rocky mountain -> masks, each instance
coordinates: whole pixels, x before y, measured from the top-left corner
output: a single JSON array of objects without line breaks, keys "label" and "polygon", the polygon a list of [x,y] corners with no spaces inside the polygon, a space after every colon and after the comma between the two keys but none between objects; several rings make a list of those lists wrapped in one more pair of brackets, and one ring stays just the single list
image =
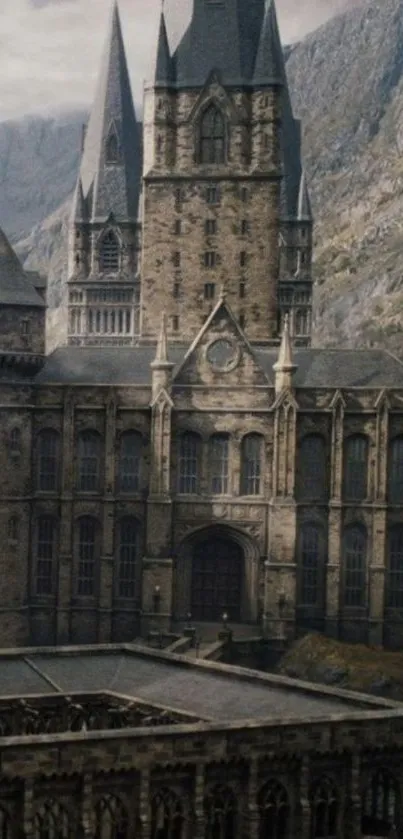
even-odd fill
[{"label": "rocky mountain", "polygon": [[[383,0],[378,5],[371,0],[361,0],[287,51],[287,68],[296,114],[302,119],[306,166],[316,222],[315,291],[315,341],[322,344],[385,345],[403,355],[403,282],[400,270],[400,254],[403,242],[403,0]],[[50,271],[50,305],[58,305],[66,253],[67,197],[72,188],[77,160],[82,119],[76,116],[62,131],[58,122],[47,128],[59,142],[42,143],[45,180],[32,178],[33,189],[46,195],[51,215],[17,245],[29,267]],[[33,201],[28,201],[25,219],[34,218]],[[16,212],[13,223],[5,224],[7,232],[18,230]],[[56,196],[58,190],[58,200],[65,202],[57,209]],[[0,125],[0,172],[2,163]],[[45,147],[51,152],[45,162]]]}]

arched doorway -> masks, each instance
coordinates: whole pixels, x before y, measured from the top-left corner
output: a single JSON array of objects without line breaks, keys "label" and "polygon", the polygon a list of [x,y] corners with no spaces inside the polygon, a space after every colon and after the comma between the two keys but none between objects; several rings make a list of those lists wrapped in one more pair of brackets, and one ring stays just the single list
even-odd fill
[{"label": "arched doorway", "polygon": [[225,612],[231,621],[240,621],[241,609],[244,557],[242,547],[232,539],[220,534],[211,534],[195,544],[193,548],[192,565],[191,598],[191,613],[194,621],[219,621]]}]

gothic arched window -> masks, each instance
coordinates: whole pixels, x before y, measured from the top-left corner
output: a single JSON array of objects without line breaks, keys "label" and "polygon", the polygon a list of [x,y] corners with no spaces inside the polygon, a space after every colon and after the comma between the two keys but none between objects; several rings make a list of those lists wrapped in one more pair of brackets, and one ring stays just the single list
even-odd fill
[{"label": "gothic arched window", "polygon": [[154,796],[151,803],[151,839],[183,839],[184,827],[185,822],[183,804],[176,794],[168,789],[163,789]]},{"label": "gothic arched window", "polygon": [[85,492],[94,492],[99,491],[100,485],[101,463],[101,438],[97,431],[87,430],[80,434],[78,440],[78,490]]},{"label": "gothic arched window", "polygon": [[344,460],[344,496],[347,501],[361,501],[365,500],[367,496],[368,476],[368,441],[366,437],[362,435],[355,435],[346,439],[345,443]]},{"label": "gothic arched window", "polygon": [[225,163],[226,155],[226,127],[225,120],[222,113],[216,105],[212,104],[207,107],[202,116],[200,124],[200,162],[204,164],[216,164]]},{"label": "gothic arched window", "polygon": [[36,526],[36,551],[35,582],[35,593],[38,595],[49,595],[53,594],[54,588],[54,565],[56,550],[56,522],[53,517],[44,515],[38,518]]},{"label": "gothic arched window", "polygon": [[117,593],[118,597],[127,598],[135,598],[136,566],[138,558],[139,548],[139,528],[138,521],[132,517],[126,517],[121,519],[118,525],[118,556]]},{"label": "gothic arched window", "polygon": [[400,802],[399,793],[399,786],[395,778],[388,771],[378,770],[371,779],[370,783],[363,796],[362,817],[362,831],[363,835],[389,836],[391,829],[397,825],[399,821]]},{"label": "gothic arched window", "polygon": [[229,435],[221,433],[211,436],[209,443],[209,451],[210,481],[211,493],[217,495],[228,494],[229,485]]},{"label": "gothic arched window", "polygon": [[75,834],[74,825],[70,814],[55,800],[48,800],[42,804],[36,813],[34,820],[34,835],[35,839],[72,839]]},{"label": "gothic arched window", "polygon": [[0,806],[0,839],[11,839],[12,834],[11,821],[9,814],[2,808]]},{"label": "gothic arched window", "polygon": [[127,431],[122,434],[120,440],[119,479],[120,492],[138,492],[140,487],[140,475],[142,447],[142,436],[139,432],[133,431]]},{"label": "gothic arched window", "polygon": [[118,139],[115,133],[111,133],[107,139],[105,147],[105,155],[107,164],[117,163],[119,159],[119,146]]},{"label": "gothic arched window", "polygon": [[300,336],[305,336],[309,334],[309,314],[308,310],[302,309],[296,311],[295,318],[295,335]]},{"label": "gothic arched window", "polygon": [[390,442],[389,451],[388,476],[388,500],[393,503],[403,504],[403,436],[398,436]]},{"label": "gothic arched window", "polygon": [[260,434],[252,433],[243,437],[241,451],[241,495],[259,495],[262,490],[262,470],[263,448],[264,439]]},{"label": "gothic arched window", "polygon": [[95,839],[127,839],[129,834],[129,820],[127,811],[120,799],[112,795],[104,795],[97,803],[95,807],[96,824],[95,831]]},{"label": "gothic arched window", "polygon": [[120,253],[119,241],[115,233],[110,229],[105,235],[102,240],[100,248],[100,269],[102,272],[111,273],[119,271]]},{"label": "gothic arched window", "polygon": [[289,831],[289,802],[286,789],[280,784],[275,781],[271,781],[264,786],[261,790],[258,797],[259,819],[259,839],[286,839]]},{"label": "gothic arched window", "polygon": [[388,535],[387,578],[387,607],[403,609],[403,525],[397,525],[390,528]]},{"label": "gothic arched window", "polygon": [[205,802],[206,826],[205,839],[232,839],[236,836],[237,830],[237,800],[233,791],[227,787],[218,786],[213,788],[206,797]]},{"label": "gothic arched window", "polygon": [[344,606],[361,607],[365,604],[366,594],[366,574],[367,552],[367,538],[366,529],[360,525],[355,524],[347,527],[344,532],[343,547],[344,591]]},{"label": "gothic arched window", "polygon": [[300,498],[312,500],[315,499],[323,499],[327,494],[326,446],[324,438],[320,435],[314,434],[310,434],[302,439],[299,448],[298,466],[297,473],[298,493]]},{"label": "gothic arched window", "polygon": [[311,835],[312,839],[335,839],[338,835],[338,817],[339,809],[337,791],[335,787],[328,778],[324,778],[314,788],[311,800]]},{"label": "gothic arched window", "polygon": [[198,434],[191,432],[184,432],[179,439],[178,466],[178,492],[181,494],[197,494],[199,491],[200,469],[201,439]]},{"label": "gothic arched window", "polygon": [[94,596],[95,592],[95,575],[99,536],[99,528],[98,521],[94,518],[90,516],[83,516],[77,520],[77,534],[76,532],[78,569],[77,570],[77,594],[80,596]]},{"label": "gothic arched window", "polygon": [[300,605],[317,606],[320,600],[322,574],[321,563],[323,559],[323,531],[321,527],[312,523],[308,523],[301,526],[299,541],[300,588]]},{"label": "gothic arched window", "polygon": [[38,456],[37,485],[39,490],[44,491],[56,491],[58,483],[60,438],[58,432],[52,429],[45,429],[38,434]]}]

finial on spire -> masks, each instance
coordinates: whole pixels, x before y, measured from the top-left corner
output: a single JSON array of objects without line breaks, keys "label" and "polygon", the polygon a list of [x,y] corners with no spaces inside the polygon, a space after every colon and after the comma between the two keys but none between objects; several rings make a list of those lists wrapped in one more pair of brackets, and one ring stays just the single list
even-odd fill
[{"label": "finial on spire", "polygon": [[294,373],[297,369],[297,365],[294,364],[292,354],[292,346],[290,332],[289,314],[287,313],[284,318],[283,330],[281,340],[277,362],[272,366],[275,373],[275,385],[276,393],[292,387],[292,378]]},{"label": "finial on spire", "polygon": [[161,0],[161,10],[156,59],[154,83],[158,86],[167,86],[172,80],[172,64],[164,11],[164,0]]}]

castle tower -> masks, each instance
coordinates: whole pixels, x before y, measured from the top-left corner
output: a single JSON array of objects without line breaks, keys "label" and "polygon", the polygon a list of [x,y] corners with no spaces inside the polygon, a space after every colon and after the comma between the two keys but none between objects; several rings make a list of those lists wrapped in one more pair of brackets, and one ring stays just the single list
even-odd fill
[{"label": "castle tower", "polygon": [[115,3],[95,101],[86,133],[79,176],[72,209],[69,258],[68,307],[68,340],[71,345],[130,345],[135,341],[139,331],[139,259],[140,239],[138,214],[141,173],[141,138],[136,120],[117,5]]}]

